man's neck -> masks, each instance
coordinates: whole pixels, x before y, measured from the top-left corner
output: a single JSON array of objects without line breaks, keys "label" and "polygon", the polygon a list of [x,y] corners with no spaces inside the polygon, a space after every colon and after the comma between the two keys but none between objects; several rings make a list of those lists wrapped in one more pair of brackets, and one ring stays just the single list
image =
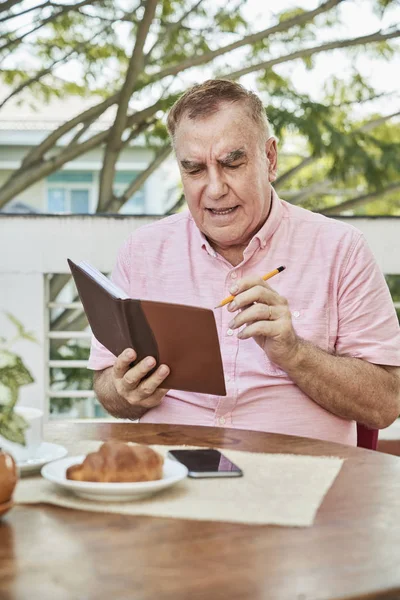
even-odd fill
[{"label": "man's neck", "polygon": [[246,245],[230,248],[221,248],[214,244],[210,244],[217,253],[235,267],[243,261],[243,255],[244,251],[247,246]]}]

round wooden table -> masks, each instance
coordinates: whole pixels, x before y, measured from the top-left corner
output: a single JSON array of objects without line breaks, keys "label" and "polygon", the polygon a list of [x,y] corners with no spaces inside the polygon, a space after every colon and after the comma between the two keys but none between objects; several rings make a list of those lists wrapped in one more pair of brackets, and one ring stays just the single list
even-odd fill
[{"label": "round wooden table", "polygon": [[47,426],[46,440],[62,443],[84,439],[115,439],[153,444],[189,444],[265,452],[339,456],[347,459],[318,512],[315,524],[308,528],[293,528],[127,516],[69,510],[45,505],[15,507],[0,523],[0,597],[9,600],[36,598],[43,600],[105,599],[166,600],[277,600],[400,599],[400,459],[389,455],[310,439],[221,428],[114,423],[53,423]]}]

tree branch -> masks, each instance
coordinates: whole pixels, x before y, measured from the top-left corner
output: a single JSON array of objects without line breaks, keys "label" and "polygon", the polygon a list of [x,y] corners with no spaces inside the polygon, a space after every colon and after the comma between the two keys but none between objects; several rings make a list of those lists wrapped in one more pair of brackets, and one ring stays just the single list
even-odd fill
[{"label": "tree branch", "polygon": [[373,119],[364,124],[363,126],[359,128],[360,131],[364,131],[366,132],[371,130],[379,126],[388,120],[392,118],[400,115],[400,111],[395,112],[388,115]]},{"label": "tree branch", "polygon": [[[17,13],[9,14],[1,18],[0,17],[0,22],[4,22],[13,18],[19,17],[32,11],[45,8],[52,5],[52,1],[46,1],[42,4],[40,4],[36,6],[33,6],[24,10],[19,13]],[[0,13],[3,12],[3,4],[0,5]],[[18,0],[19,3],[22,0]]]},{"label": "tree branch", "polygon": [[139,75],[143,68],[144,52],[144,47],[150,27],[153,21],[158,2],[158,0],[148,0],[146,4],[143,18],[139,25],[137,33],[133,52],[128,67],[126,78],[120,94],[117,113],[106,144],[102,169],[100,175],[99,210],[102,210],[108,200],[113,194],[113,185],[115,173],[115,167],[121,146],[121,140],[126,124],[129,101],[131,97]]},{"label": "tree branch", "polygon": [[[103,143],[109,135],[109,130],[100,132],[78,145],[68,146],[58,154],[45,161],[33,164],[29,168],[16,170],[0,189],[0,208],[3,206],[16,195],[34,183],[42,179],[57,170],[66,163],[96,147]],[[162,106],[164,101],[160,100],[151,106],[128,117],[126,126],[131,127],[138,124],[154,115]]]},{"label": "tree branch", "polygon": [[51,278],[49,288],[50,301],[55,301],[58,295],[67,283],[71,280],[72,276],[67,274],[54,274]]},{"label": "tree branch", "polygon": [[63,7],[60,11],[41,21],[35,27],[17,38],[10,40],[3,45],[0,49],[0,53],[5,50],[12,46],[20,44],[24,38],[33,33],[37,31],[49,23],[55,20],[59,17],[68,12],[73,11],[84,5],[88,4],[92,4],[97,0],[82,0],[81,2],[75,5],[67,5]]},{"label": "tree branch", "polygon": [[[332,184],[332,181],[329,179],[322,181],[317,181],[305,188],[301,189],[301,191],[294,195],[290,199],[290,203],[294,205],[298,204],[305,198],[312,194],[323,192],[328,186]],[[284,195],[284,192],[281,193]]]},{"label": "tree branch", "polygon": [[134,139],[135,139],[150,127],[158,120],[155,116],[154,118],[149,120],[150,121],[144,121],[137,126],[136,128],[132,130],[128,137],[123,142],[120,148],[124,148],[129,145],[130,142]]},{"label": "tree branch", "polygon": [[144,65],[148,64],[152,54],[156,47],[157,47],[163,42],[165,38],[169,36],[179,28],[187,17],[191,14],[197,10],[204,0],[198,0],[198,2],[186,11],[178,21],[171,23],[165,25],[165,30],[164,34],[156,39],[153,45],[148,52],[145,57],[144,61]]},{"label": "tree branch", "polygon": [[176,201],[168,210],[166,214],[168,216],[176,213],[179,209],[183,207],[185,202],[185,197],[184,193],[181,193]]},{"label": "tree branch", "polygon": [[142,3],[140,3],[136,8],[129,12],[123,12],[120,17],[115,16],[115,15],[111,18],[104,17],[97,14],[89,14],[79,9],[79,13],[89,19],[94,19],[98,20],[112,24],[116,22],[128,22],[137,24],[138,20],[133,16]]},{"label": "tree branch", "polygon": [[276,179],[274,186],[277,190],[282,188],[283,185],[298,172],[307,166],[315,162],[320,157],[309,156],[303,160],[295,166],[288,170]]},{"label": "tree branch", "polygon": [[336,215],[341,213],[345,210],[351,209],[355,207],[369,202],[389,192],[392,192],[400,189],[400,180],[383,188],[356,197],[348,200],[341,203],[328,208],[323,209],[320,211],[314,211],[326,215]]},{"label": "tree branch", "polygon": [[126,203],[133,194],[139,190],[150,176],[164,161],[168,157],[172,150],[172,146],[168,143],[158,151],[150,165],[143,171],[139,175],[128,187],[122,195],[118,197],[114,195],[111,199],[104,207],[104,212],[110,213],[117,213],[121,207]]},{"label": "tree branch", "polygon": [[9,200],[29,186],[59,169],[62,165],[80,155],[92,149],[102,143],[109,132],[101,132],[82,143],[73,147],[68,147],[55,156],[41,163],[33,165],[26,169],[15,172],[12,176],[0,189],[0,207],[4,206]]},{"label": "tree branch", "polygon": [[[85,41],[78,44],[64,56],[52,62],[52,64],[21,84],[15,89],[2,101],[0,105],[0,109],[13,97],[19,93],[24,89],[33,83],[38,82],[41,78],[50,73],[51,73],[55,65],[62,63],[69,59],[70,57],[79,52],[86,47],[89,42]],[[106,26],[92,36],[90,42],[92,42],[100,35],[110,27]]]},{"label": "tree branch", "polygon": [[351,39],[340,40],[305,49],[300,50],[293,53],[289,54],[244,68],[228,74],[231,79],[237,79],[249,73],[256,71],[269,69],[273,66],[297,59],[311,56],[323,52],[339,48],[343,48],[371,43],[384,41],[395,38],[400,37],[400,30],[396,30],[392,32],[382,33],[378,31],[372,34]]},{"label": "tree branch", "polygon": [[2,2],[0,6],[0,13],[8,11],[10,9],[17,4],[21,2],[21,0],[6,0]]},{"label": "tree branch", "polygon": [[58,140],[81,123],[85,124],[89,120],[93,120],[105,112],[109,107],[118,102],[119,96],[119,92],[90,108],[62,125],[54,131],[37,146],[32,148],[32,150],[26,155],[18,172],[19,173],[27,167],[29,167],[40,161],[46,152],[53,148]]},{"label": "tree branch", "polygon": [[[309,156],[304,159],[294,167],[288,170],[275,180],[274,186],[277,190],[282,188],[283,185],[292,177],[302,169],[319,160],[320,157]],[[371,130],[388,120],[396,116],[400,115],[400,111],[371,120],[354,130],[354,132],[366,132]],[[296,203],[296,198],[299,202],[303,198],[302,191],[299,196],[295,196],[290,202]],[[325,184],[329,186],[332,182],[328,179]],[[311,187],[307,188],[307,193],[316,190],[311,190]]]},{"label": "tree branch", "polygon": [[[51,321],[51,330],[56,331],[65,330],[69,331],[74,330],[80,330],[78,329],[74,329],[71,325],[76,323],[82,316],[86,316],[82,309],[77,308],[72,310],[70,309],[64,309],[62,313],[58,315],[55,319]],[[54,277],[60,277],[60,281],[57,281],[57,285],[60,286],[62,282],[62,278],[69,277],[68,275],[58,274]],[[73,302],[79,302],[79,295],[73,297]],[[52,345],[54,348],[56,340],[52,340]],[[65,344],[65,340],[58,340],[62,343],[60,345]],[[86,323],[87,325],[87,318]]]},{"label": "tree branch", "polygon": [[318,15],[328,11],[345,0],[328,0],[315,9],[285,20],[272,27],[247,36],[235,42],[199,56],[190,58],[178,64],[159,71],[152,76],[152,80],[159,80],[170,75],[175,75],[189,68],[209,63],[211,61],[217,57],[225,54],[241,47],[252,44],[278,32],[287,31],[291,28],[298,25],[302,25],[313,20]]},{"label": "tree branch", "polygon": [[44,69],[32,77],[22,83],[9,94],[0,104],[0,109],[12,98],[18,94],[24,89],[34,83],[38,82],[41,78],[50,73],[56,65],[65,61],[72,55],[78,51],[76,49],[71,51],[61,58],[56,60],[48,67]]},{"label": "tree branch", "polygon": [[86,121],[83,125],[76,133],[68,144],[69,148],[74,147],[76,146],[79,140],[82,136],[90,127],[95,121],[97,117],[93,117],[93,118]]},{"label": "tree branch", "polygon": [[[100,115],[110,106],[119,101],[119,92],[66,123],[50,134],[37,148],[33,148],[23,162],[21,167],[3,186],[0,190],[0,207],[10,199],[11,190],[17,188],[21,191],[39,179],[32,168],[28,169],[28,177],[26,171],[26,167],[31,167],[37,162],[42,169],[43,164],[48,165],[48,161],[40,165],[40,162],[47,151],[53,148],[58,139],[81,123],[85,123],[96,115]],[[249,43],[254,39],[254,35],[259,39],[266,36],[266,32],[272,33],[302,23],[331,8],[344,0],[328,0],[317,9],[284,21],[276,26],[245,38],[235,43],[235,48]],[[86,145],[80,144],[69,150],[74,151],[74,156],[78,156],[80,151],[93,143],[93,148],[105,141],[108,132],[102,133],[97,136],[86,141]],[[186,61],[174,67],[174,72],[178,72],[196,64]],[[371,35],[350,41],[348,45],[371,42]],[[57,164],[65,164],[67,155],[66,151],[62,151],[57,157]],[[208,62],[214,57],[214,53],[208,53],[200,57],[202,63]],[[218,54],[222,54],[233,49],[231,45],[218,49]],[[388,39],[388,37],[378,33],[373,35],[373,41],[380,39]],[[261,65],[253,65],[250,70],[258,70]],[[327,49],[327,45],[316,50],[320,52]],[[17,178],[26,183],[16,185]],[[400,33],[394,32],[389,37],[397,37]],[[283,59],[288,60],[294,59],[292,54]],[[158,73],[167,73],[171,74],[170,70],[165,70]],[[283,61],[279,59],[274,60],[273,64]],[[55,169],[50,168],[49,172],[54,172]]]}]

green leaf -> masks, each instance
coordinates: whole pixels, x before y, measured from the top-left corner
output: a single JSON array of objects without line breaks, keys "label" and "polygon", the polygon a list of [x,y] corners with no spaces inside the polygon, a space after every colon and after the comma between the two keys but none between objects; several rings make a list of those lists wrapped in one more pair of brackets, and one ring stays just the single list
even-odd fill
[{"label": "green leaf", "polygon": [[295,7],[281,12],[278,19],[279,23],[281,23],[287,20],[294,18],[303,14],[307,11],[306,10],[300,7]]},{"label": "green leaf", "polygon": [[30,341],[34,343],[38,343],[38,342],[35,336],[32,332],[26,332],[24,331],[21,335],[22,338],[28,341]]},{"label": "green leaf", "polygon": [[13,359],[13,365],[0,366],[0,379],[4,384],[7,381],[13,381],[17,387],[18,387],[32,383],[34,380],[30,372],[23,363],[21,358],[15,355],[11,355]]},{"label": "green leaf", "polygon": [[0,382],[0,409],[4,406],[10,404],[12,400],[12,394],[11,389],[7,386],[1,381]]},{"label": "green leaf", "polygon": [[314,65],[313,57],[309,56],[305,56],[301,58],[305,66],[308,71],[312,70],[312,69]]},{"label": "green leaf", "polygon": [[14,324],[17,329],[19,335],[21,335],[24,331],[24,327],[22,323],[13,315],[10,313],[6,311],[5,312],[5,313],[8,319]]},{"label": "green leaf", "polygon": [[15,354],[8,350],[4,349],[0,349],[0,382],[1,380],[1,371],[4,369],[14,368],[16,366],[17,362],[17,357]]},{"label": "green leaf", "polygon": [[19,415],[13,414],[5,421],[0,420],[0,434],[5,438],[10,441],[24,446],[26,445],[25,432],[29,424]]},{"label": "green leaf", "polygon": [[33,332],[28,332],[20,321],[12,314],[6,311],[3,311],[11,323],[16,327],[17,331],[17,337],[12,341],[14,342],[20,339],[26,339],[33,342],[37,343],[37,340]]}]

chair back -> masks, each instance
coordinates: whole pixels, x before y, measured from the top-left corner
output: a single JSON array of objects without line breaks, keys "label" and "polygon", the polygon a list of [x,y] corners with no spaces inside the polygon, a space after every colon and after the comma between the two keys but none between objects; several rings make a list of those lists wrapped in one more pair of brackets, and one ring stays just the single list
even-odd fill
[{"label": "chair back", "polygon": [[378,435],[379,431],[376,429],[370,429],[363,425],[357,422],[357,446],[363,448],[373,450],[377,450]]}]

